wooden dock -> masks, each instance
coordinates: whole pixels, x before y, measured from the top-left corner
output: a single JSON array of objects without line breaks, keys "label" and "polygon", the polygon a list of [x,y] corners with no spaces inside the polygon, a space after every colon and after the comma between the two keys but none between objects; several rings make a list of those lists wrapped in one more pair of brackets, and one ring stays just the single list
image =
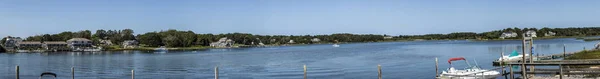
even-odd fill
[{"label": "wooden dock", "polygon": [[[521,69],[521,71],[509,71],[511,72],[510,76],[514,76],[514,74],[519,74],[523,75],[525,79],[534,77],[533,74],[543,74],[558,75],[560,79],[564,78],[565,75],[596,75],[600,74],[600,68],[594,67],[592,66],[596,66],[600,65],[600,59],[588,59],[584,60],[540,60],[534,61],[530,63],[507,63],[506,65],[510,66],[508,67],[523,65],[525,66],[524,73]],[[534,68],[534,66],[558,66],[558,68]]]},{"label": "wooden dock", "polygon": [[[559,54],[544,55],[540,56],[539,55],[533,56],[532,51],[533,53],[533,39],[530,37],[524,37],[522,44],[522,50],[521,55],[530,54],[530,56],[526,56],[512,61],[494,61],[494,66],[498,65],[502,67],[508,66],[509,71],[510,79],[514,79],[516,74],[521,74],[520,78],[524,79],[533,78],[540,78],[544,79],[551,78],[557,78],[552,76],[547,77],[539,76],[535,76],[535,74],[547,74],[554,75],[558,76],[558,79],[569,78],[575,78],[568,76],[574,75],[583,78],[583,77],[592,75],[597,76],[600,74],[600,59],[592,59],[570,60],[554,60],[556,59],[563,58],[582,52],[587,51],[584,46],[583,50],[574,52],[566,52],[566,46],[563,45],[563,52]],[[537,68],[536,70],[536,66],[553,66],[558,68]],[[518,71],[514,71],[512,67],[520,67]],[[591,50],[596,50],[595,48]],[[595,78],[600,78],[599,76]]]},{"label": "wooden dock", "polygon": [[[533,60],[535,61],[540,60],[553,60],[567,57],[579,52],[587,51],[591,51],[589,50],[580,50],[582,51],[570,52],[565,52],[557,54],[543,55],[540,56],[540,55],[533,56]],[[520,59],[515,59],[517,60],[509,61],[493,61],[493,66],[499,66],[500,64],[500,62],[507,63],[514,63],[519,62],[522,60]],[[530,62],[529,60],[531,59],[527,58],[526,57],[526,62]],[[564,49],[563,51],[565,51]]]}]

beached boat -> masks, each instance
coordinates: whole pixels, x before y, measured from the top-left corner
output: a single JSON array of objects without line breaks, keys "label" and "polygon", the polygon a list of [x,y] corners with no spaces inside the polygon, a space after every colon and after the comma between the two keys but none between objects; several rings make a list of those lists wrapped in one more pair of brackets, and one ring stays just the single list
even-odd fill
[{"label": "beached boat", "polygon": [[[478,66],[477,65],[473,66],[471,66],[467,60],[465,58],[461,57],[457,57],[455,58],[450,58],[448,61],[449,65],[450,63],[450,68],[449,68],[441,73],[438,77],[438,79],[486,79],[495,78],[500,75],[501,75],[498,71],[494,71],[490,70],[482,69]],[[464,60],[468,66],[468,67],[462,70],[454,69],[456,68],[452,67],[452,61],[457,61],[459,60]]]},{"label": "beached boat", "polygon": [[167,48],[164,46],[162,46],[158,48],[153,49],[156,51],[167,51]]}]

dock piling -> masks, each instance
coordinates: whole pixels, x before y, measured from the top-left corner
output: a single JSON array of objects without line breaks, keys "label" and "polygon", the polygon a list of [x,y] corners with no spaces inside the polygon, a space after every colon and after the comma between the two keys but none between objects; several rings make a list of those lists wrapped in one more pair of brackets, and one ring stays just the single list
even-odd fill
[{"label": "dock piling", "polygon": [[307,66],[305,65],[303,65],[304,71],[304,79],[307,79]]},{"label": "dock piling", "polygon": [[438,66],[438,58],[436,56],[435,61],[435,65],[436,69],[435,67],[436,73],[436,77],[440,76],[439,75]]},{"label": "dock piling", "polygon": [[566,58],[566,44],[563,44],[563,58]]},{"label": "dock piling", "polygon": [[131,78],[134,79],[135,79],[135,73],[133,69],[131,71],[132,76],[131,74]]},{"label": "dock piling", "polygon": [[16,72],[16,79],[19,79],[19,66],[17,65],[15,70]]},{"label": "dock piling", "polygon": [[559,64],[559,71],[560,69],[559,74],[560,74],[559,78],[562,79],[563,79],[563,69],[562,64]]},{"label": "dock piling", "polygon": [[[529,44],[530,50],[529,51],[530,55],[529,56],[529,60],[530,62],[528,63],[533,63],[534,59],[533,61],[533,49],[534,51],[533,43],[533,39],[529,39]],[[530,71],[534,71],[535,66],[530,66]],[[534,74],[529,74],[532,76],[534,76]]]},{"label": "dock piling", "polygon": [[382,79],[382,74],[381,65],[378,65],[378,79]]},{"label": "dock piling", "polygon": [[214,73],[215,71],[215,79],[219,79],[219,73],[218,66],[216,66],[215,69]]},{"label": "dock piling", "polygon": [[512,67],[513,66],[509,64],[510,75],[510,79],[514,79],[514,75]]},{"label": "dock piling", "polygon": [[[525,53],[526,55],[525,51],[526,53],[526,39],[528,38],[523,37],[522,44],[522,56],[523,54],[521,61],[522,65],[521,63],[521,71],[526,71],[526,69],[527,69],[525,65],[526,60],[525,56],[526,58]],[[528,79],[527,78],[526,72],[522,72],[521,74],[524,79]],[[525,36],[524,33],[523,36]]]},{"label": "dock piling", "polygon": [[74,79],[74,67],[71,68],[71,73],[72,79]]}]

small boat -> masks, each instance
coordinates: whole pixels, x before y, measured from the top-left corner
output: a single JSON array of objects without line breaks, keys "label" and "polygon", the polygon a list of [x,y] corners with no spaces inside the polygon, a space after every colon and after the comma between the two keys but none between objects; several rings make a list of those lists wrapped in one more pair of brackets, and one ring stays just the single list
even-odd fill
[{"label": "small boat", "polygon": [[[467,60],[465,58],[461,57],[457,57],[455,58],[451,58],[447,61],[450,65],[450,66],[447,70],[442,72],[437,78],[440,79],[491,79],[495,78],[500,75],[501,75],[498,71],[494,71],[490,70],[482,69],[478,66],[477,65],[473,66],[471,66]],[[468,67],[462,70],[454,69],[456,68],[452,67],[452,61],[457,61],[459,60],[464,60],[468,66]]]},{"label": "small boat", "polygon": [[341,45],[336,44],[331,45],[334,47],[339,47]]},{"label": "small boat", "polygon": [[[514,51],[508,56],[504,56],[504,55],[500,58],[499,58],[493,62],[495,63],[493,64],[498,64],[495,62],[502,62],[500,61],[509,62],[520,61],[522,59],[523,55],[520,55],[516,50],[512,50]],[[528,59],[529,54],[525,54],[526,59]]]},{"label": "small boat", "polygon": [[167,51],[167,48],[164,46],[162,46],[158,48],[153,49],[156,51]]}]

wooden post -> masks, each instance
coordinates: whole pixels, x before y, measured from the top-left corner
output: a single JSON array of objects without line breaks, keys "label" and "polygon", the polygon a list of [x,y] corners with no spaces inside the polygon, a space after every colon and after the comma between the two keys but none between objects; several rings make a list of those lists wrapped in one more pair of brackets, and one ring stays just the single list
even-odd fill
[{"label": "wooden post", "polygon": [[506,74],[505,76],[506,71],[505,67],[506,68],[503,64],[504,64],[504,60],[503,56],[504,54],[504,50],[502,51],[500,57],[501,55],[500,59],[501,57],[501,62],[498,64],[503,68],[502,71],[502,75],[506,78],[504,79],[508,79],[507,78]]},{"label": "wooden post", "polygon": [[522,48],[522,53],[523,57],[522,55],[521,66],[521,71],[522,73],[521,74],[524,79],[527,79],[526,72],[525,74],[526,69],[527,69],[525,65],[526,60],[525,56],[526,58],[525,53],[526,55],[525,51],[526,53],[526,43],[525,45],[526,41],[526,37],[525,39],[524,35],[523,33]]},{"label": "wooden post", "polygon": [[[571,69],[569,65],[567,65],[567,69]],[[570,75],[567,75],[567,77],[570,77]],[[566,72],[571,72],[569,71],[568,71]]]},{"label": "wooden post", "polygon": [[16,70],[16,79],[19,79],[19,66],[17,64],[16,68],[15,72]]},{"label": "wooden post", "polygon": [[215,69],[215,79],[219,79],[219,73],[218,66],[216,66]]},{"label": "wooden post", "polygon": [[72,67],[71,70],[72,79],[74,79],[74,67]]},{"label": "wooden post", "polygon": [[382,79],[382,74],[381,65],[378,65],[378,79]]},{"label": "wooden post", "polygon": [[559,74],[560,74],[559,78],[562,79],[563,79],[563,71],[562,64],[559,64],[559,70],[560,68]]},{"label": "wooden post", "polygon": [[506,67],[503,67],[502,74],[503,75],[505,79],[508,79],[508,75],[506,75],[507,71],[508,70],[504,69]]},{"label": "wooden post", "polygon": [[529,39],[529,45],[530,49],[529,53],[531,54],[529,56],[530,58],[529,57],[530,61],[529,63],[533,63],[533,49],[534,51],[533,44],[533,39]]},{"label": "wooden post", "polygon": [[502,51],[500,56],[502,57],[500,57],[501,59],[501,60],[499,64],[502,68],[503,67],[504,59],[503,57],[504,53],[503,51]]},{"label": "wooden post", "polygon": [[566,44],[563,44],[563,58],[566,58]]},{"label": "wooden post", "polygon": [[131,71],[132,76],[131,74],[131,78],[134,79],[135,79],[135,73],[133,69]]},{"label": "wooden post", "polygon": [[304,79],[307,79],[307,66],[305,65],[303,66],[304,70]]},{"label": "wooden post", "polygon": [[[534,51],[533,42],[533,38],[529,39],[530,52],[529,50],[530,54],[529,56],[530,58],[529,57],[530,61],[529,63],[533,63],[533,49]],[[532,71],[533,73],[535,66],[531,65],[530,67],[530,71]],[[529,74],[532,76],[534,76],[534,74]]]},{"label": "wooden post", "polygon": [[509,65],[510,75],[510,79],[514,79],[514,75],[512,67],[512,65]]},{"label": "wooden post", "polygon": [[436,69],[435,67],[436,73],[436,79],[439,75],[438,72],[439,74],[438,67],[438,58],[436,56],[435,61],[435,65]]}]

